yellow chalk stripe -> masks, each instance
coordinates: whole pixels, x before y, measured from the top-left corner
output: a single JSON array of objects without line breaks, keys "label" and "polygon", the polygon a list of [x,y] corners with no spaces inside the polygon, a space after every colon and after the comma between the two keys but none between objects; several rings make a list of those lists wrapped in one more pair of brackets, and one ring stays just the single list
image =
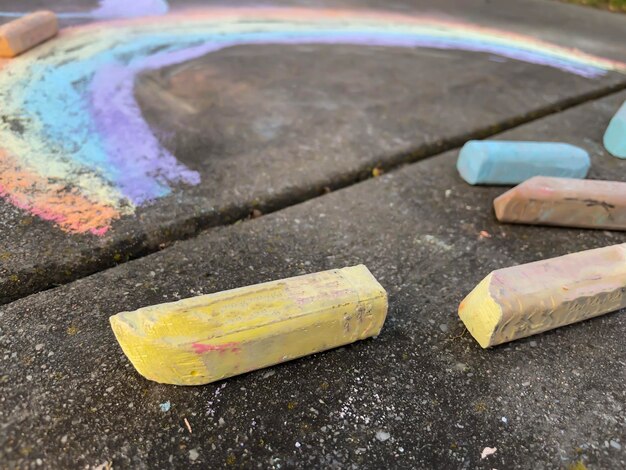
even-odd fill
[{"label": "yellow chalk stripe", "polygon": [[328,271],[276,281],[139,309],[133,312],[122,312],[110,318],[111,326],[124,352],[140,374],[156,382],[184,385],[204,384],[249,371],[346,344],[378,334],[383,326],[387,310],[387,294],[364,265],[359,266]]},{"label": "yellow chalk stripe", "polygon": [[502,318],[502,310],[492,297],[490,290],[491,280],[493,273],[491,273],[478,284],[466,297],[461,303],[458,310],[459,317],[463,322],[472,335],[483,348],[489,348],[493,343],[492,338],[497,325],[499,324]]}]

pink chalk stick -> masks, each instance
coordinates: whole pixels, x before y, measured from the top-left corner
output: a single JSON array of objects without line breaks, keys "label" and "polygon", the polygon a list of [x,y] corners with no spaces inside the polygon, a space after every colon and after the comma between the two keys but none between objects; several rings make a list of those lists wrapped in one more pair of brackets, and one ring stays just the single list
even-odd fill
[{"label": "pink chalk stick", "polygon": [[618,230],[626,230],[626,183],[622,182],[546,177],[534,177],[511,189],[494,200],[494,207],[497,219],[502,222]]}]

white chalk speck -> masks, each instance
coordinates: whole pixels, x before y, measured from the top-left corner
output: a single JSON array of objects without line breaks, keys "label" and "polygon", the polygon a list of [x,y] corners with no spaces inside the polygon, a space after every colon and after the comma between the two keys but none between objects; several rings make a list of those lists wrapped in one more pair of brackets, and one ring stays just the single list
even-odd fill
[{"label": "white chalk speck", "polygon": [[468,368],[469,367],[465,364],[460,362],[455,364],[454,369],[461,372],[465,372]]},{"label": "white chalk speck", "polygon": [[163,412],[167,412],[170,410],[171,404],[169,400],[165,402],[160,404],[160,410]]},{"label": "white chalk speck", "polygon": [[484,459],[489,456],[495,454],[495,453],[497,450],[497,448],[493,447],[494,448],[489,447],[485,447],[482,452],[481,455],[481,459]]},{"label": "white chalk speck", "polygon": [[302,445],[298,442],[296,442],[295,445],[296,448],[300,448],[301,446]]},{"label": "white chalk speck", "polygon": [[382,442],[384,442],[390,438],[390,433],[381,430],[376,432],[376,439]]}]

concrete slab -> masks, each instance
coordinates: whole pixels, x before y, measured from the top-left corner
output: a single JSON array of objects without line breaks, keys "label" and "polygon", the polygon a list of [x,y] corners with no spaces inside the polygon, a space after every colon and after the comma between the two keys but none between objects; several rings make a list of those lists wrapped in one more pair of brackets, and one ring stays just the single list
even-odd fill
[{"label": "concrete slab", "polygon": [[[514,38],[508,46],[492,53],[418,48],[368,46],[347,44],[239,45],[172,65],[143,71],[134,83],[134,92],[115,101],[103,92],[95,112],[100,126],[116,125],[119,132],[91,132],[94,122],[84,122],[84,112],[65,113],[64,97],[60,106],[42,105],[53,117],[48,118],[49,134],[61,133],[56,154],[50,138],[17,155],[26,162],[2,160],[4,178],[16,188],[0,202],[0,303],[72,280],[161,248],[171,241],[195,235],[200,229],[245,218],[255,208],[265,212],[289,205],[369,176],[375,167],[391,167],[454,147],[469,138],[484,136],[609,90],[626,86],[626,76],[612,71],[594,79],[493,54],[515,55],[528,41]],[[449,0],[441,2],[368,2],[368,6],[418,18],[435,18],[435,22],[457,21],[531,35],[556,44],[626,62],[624,17],[551,2],[531,0],[493,3],[475,0],[458,4]],[[111,150],[98,158],[79,152],[116,134]],[[137,156],[166,158],[165,168],[134,167]],[[129,99],[139,102],[134,122],[115,114]],[[38,127],[19,127],[11,114],[4,125],[12,139]],[[358,2],[307,2],[306,7],[357,8]],[[146,202],[142,191],[146,183],[168,195]],[[465,25],[452,28],[468,48],[472,29]],[[108,69],[102,75],[100,92],[120,76]],[[42,2],[15,2],[2,9],[33,9]],[[134,206],[127,197],[113,197],[126,177],[125,192],[137,195]],[[58,2],[58,11],[72,13],[72,2]],[[123,156],[101,169],[100,157]],[[96,158],[95,170],[73,158]],[[200,2],[171,2],[174,10]],[[128,62],[130,56],[119,55],[118,63]],[[69,46],[58,57],[76,52]],[[89,20],[70,18],[64,24]],[[118,27],[104,38],[120,34]],[[87,11],[92,4],[81,4],[81,11]],[[20,117],[28,107],[17,106]],[[68,109],[81,109],[81,105],[73,104]],[[87,128],[86,141],[79,136]],[[61,158],[61,167],[51,164]],[[48,114],[32,111],[40,118]],[[47,95],[37,103],[50,101]]]},{"label": "concrete slab", "polygon": [[[505,266],[626,241],[625,233],[497,224],[491,208],[492,199],[506,188],[470,187],[455,172],[456,151],[448,153],[261,218],[206,232],[194,239],[59,288],[36,294],[0,308],[2,350],[0,460],[11,466],[25,466],[33,462],[52,467],[97,465],[112,461],[113,467],[156,468],[190,465],[288,468],[566,468],[579,461],[591,468],[622,468],[626,463],[625,353],[626,312],[619,312],[489,350],[482,350],[457,321],[457,303],[490,271]],[[380,337],[208,386],[187,388],[159,385],[142,379],[124,357],[108,325],[108,316],[119,311],[268,280],[364,262],[390,293],[390,314]],[[605,155],[600,145],[603,121],[626,96],[621,93],[509,131],[498,138],[565,140],[586,147],[592,155],[592,177],[626,179],[625,162]],[[497,447],[495,455],[480,459],[484,447]],[[170,401],[170,411],[161,412],[160,404]]]}]

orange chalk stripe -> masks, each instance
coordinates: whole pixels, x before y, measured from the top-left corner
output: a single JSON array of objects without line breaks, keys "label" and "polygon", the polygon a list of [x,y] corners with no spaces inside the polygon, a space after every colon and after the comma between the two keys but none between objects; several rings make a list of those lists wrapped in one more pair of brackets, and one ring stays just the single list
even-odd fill
[{"label": "orange chalk stripe", "polygon": [[61,228],[71,233],[91,233],[95,235],[103,235],[110,227],[112,221],[120,217],[119,211],[115,208],[108,205],[91,201],[75,190],[68,189],[63,185],[55,183],[50,183],[47,179],[20,167],[16,160],[0,149],[0,197],[4,198],[19,208],[27,211],[45,220],[54,222]]}]

